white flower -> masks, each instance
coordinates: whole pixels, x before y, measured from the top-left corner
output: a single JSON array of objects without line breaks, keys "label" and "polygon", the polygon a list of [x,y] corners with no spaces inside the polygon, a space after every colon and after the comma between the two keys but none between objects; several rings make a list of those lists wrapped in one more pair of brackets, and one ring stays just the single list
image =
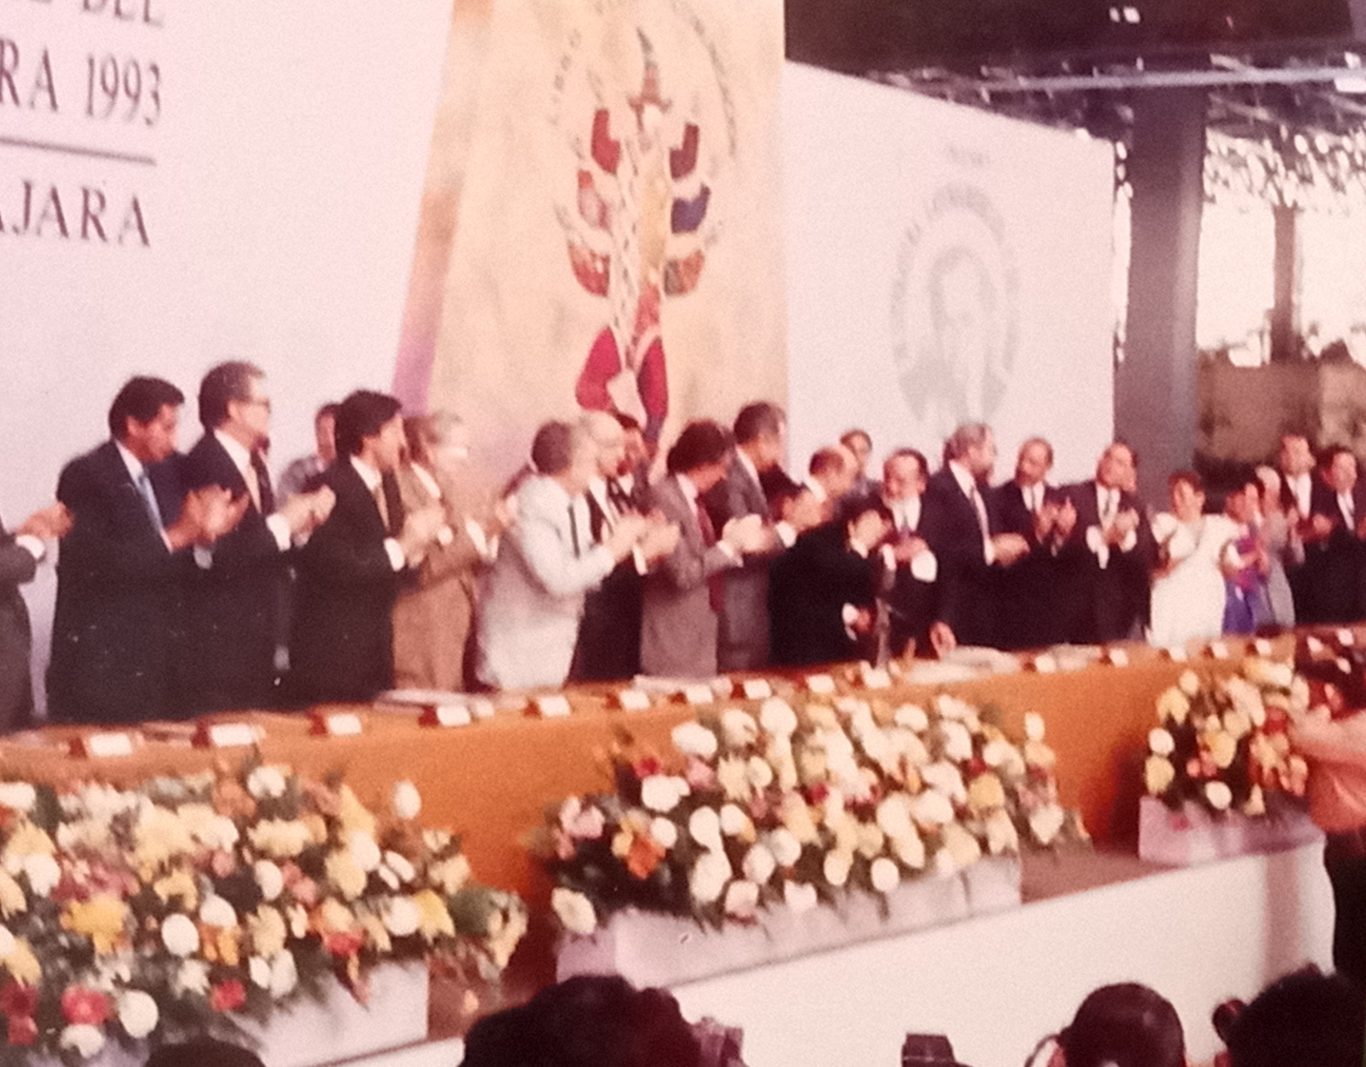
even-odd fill
[{"label": "white flower", "polygon": [[1166,730],[1159,727],[1151,730],[1148,736],[1150,750],[1155,754],[1162,756],[1169,756],[1174,752],[1175,744],[1172,735]]},{"label": "white flower", "polygon": [[724,909],[727,914],[735,918],[746,919],[753,917],[757,908],[761,888],[752,882],[742,880],[731,883],[725,892]]},{"label": "white flower", "polygon": [[683,797],[691,793],[688,784],[682,777],[662,775],[650,775],[641,782],[641,800],[645,807],[660,813],[667,813],[675,808]]},{"label": "white flower", "polygon": [[879,892],[885,895],[895,889],[900,884],[900,874],[894,861],[885,857],[880,857],[873,861],[870,870],[870,877],[873,887]]},{"label": "white flower", "polygon": [[376,870],[382,861],[382,853],[373,836],[368,831],[358,830],[352,832],[348,838],[348,849],[352,859],[360,869],[368,874]]},{"label": "white flower", "polygon": [[247,790],[255,799],[277,799],[284,796],[287,788],[287,783],[284,775],[279,768],[263,765],[252,771],[247,780]]},{"label": "white flower", "polygon": [[876,813],[876,823],[886,836],[894,841],[915,833],[911,820],[910,805],[906,795],[898,793],[886,797],[878,806]]},{"label": "white flower", "polygon": [[396,783],[393,789],[391,804],[394,814],[401,820],[410,821],[416,818],[422,809],[422,799],[419,789],[410,781],[404,780]]},{"label": "white flower", "polygon": [[972,742],[971,735],[967,727],[962,722],[944,721],[940,724],[944,755],[955,762],[964,762],[972,758]]},{"label": "white flower", "polygon": [[982,760],[989,768],[999,769],[1015,762],[1018,758],[1018,752],[1012,744],[1005,740],[999,738],[988,742],[984,745],[982,753]]},{"label": "white flower", "polygon": [[199,828],[195,835],[207,848],[223,851],[229,851],[240,840],[240,832],[233,820],[225,816],[215,816],[203,826]]},{"label": "white flower", "polygon": [[0,805],[13,811],[23,814],[30,812],[36,803],[36,791],[33,785],[28,782],[0,782]]},{"label": "white flower", "polygon": [[234,908],[228,901],[219,896],[213,895],[205,898],[199,910],[199,918],[206,925],[226,929],[236,926],[238,922],[238,917]]},{"label": "white flower", "polygon": [[187,957],[199,949],[200,940],[197,928],[192,920],[184,914],[177,913],[170,916],[162,923],[161,934],[164,945],[174,956]]},{"label": "white flower", "polygon": [[966,802],[967,792],[961,771],[954,764],[943,761],[939,761],[921,769],[920,774],[925,784],[939,791],[956,803]]},{"label": "white flower", "polygon": [[774,737],[790,737],[798,728],[798,719],[796,713],[786,701],[780,698],[774,697],[765,701],[760,710],[760,722],[764,730]]},{"label": "white flower", "polygon": [[755,789],[762,790],[771,785],[774,779],[773,769],[767,760],[759,756],[754,756],[749,759],[746,767],[747,775],[750,783]]},{"label": "white flower", "polygon": [[1038,843],[1046,846],[1052,842],[1064,825],[1065,819],[1065,813],[1061,807],[1055,804],[1049,804],[1038,809],[1030,815],[1029,824],[1031,832]]},{"label": "white flower", "polygon": [[785,905],[795,914],[802,914],[815,908],[818,902],[818,895],[815,887],[807,883],[801,883],[789,880],[784,883],[783,892]]},{"label": "white flower", "polygon": [[40,897],[48,896],[61,879],[60,866],[53,856],[42,854],[24,856],[22,867],[23,872],[27,879],[33,895]]},{"label": "white flower", "polygon": [[1198,675],[1192,670],[1187,669],[1180,676],[1177,684],[1179,689],[1188,697],[1194,697],[1200,692],[1200,680]]},{"label": "white flower", "polygon": [[908,705],[899,707],[894,715],[894,721],[898,725],[911,730],[918,734],[923,732],[928,728],[929,722],[928,716],[924,709],[916,705]]},{"label": "white flower", "polygon": [[70,1025],[61,1031],[59,1042],[62,1050],[73,1050],[81,1059],[91,1059],[104,1048],[105,1040],[102,1030],[95,1026],[86,1024]]},{"label": "white flower", "polygon": [[676,824],[671,820],[662,816],[657,816],[650,822],[649,833],[651,838],[663,848],[667,850],[672,849],[677,842],[678,836],[678,830]]},{"label": "white flower", "polygon": [[924,867],[926,856],[924,843],[918,832],[912,830],[911,834],[892,840],[892,850],[900,862],[909,869],[918,870]]},{"label": "white flower", "polygon": [[675,727],[671,735],[675,747],[684,754],[708,760],[716,755],[718,748],[718,742],[714,732],[697,722],[685,722]]},{"label": "white flower", "polygon": [[698,904],[707,905],[717,901],[732,875],[732,869],[729,861],[722,851],[707,851],[697,861],[690,875],[689,886],[692,897]]},{"label": "white flower", "polygon": [[911,799],[910,806],[915,822],[926,827],[944,826],[954,820],[954,806],[951,800],[936,789],[927,789]]},{"label": "white flower", "polygon": [[290,995],[296,987],[298,982],[297,964],[291,951],[285,949],[273,960],[272,967],[270,991],[273,999],[280,1000]]},{"label": "white flower", "polygon": [[742,748],[753,743],[758,737],[758,724],[752,715],[742,710],[732,708],[724,711],[721,716],[721,725],[723,737],[727,745],[732,748]]},{"label": "white flower", "polygon": [[421,912],[411,898],[404,896],[396,896],[387,901],[382,912],[384,925],[390,934],[396,937],[408,937],[417,932],[421,921]]},{"label": "white flower", "polygon": [[786,828],[780,828],[767,835],[766,840],[769,848],[778,864],[783,867],[790,867],[796,864],[800,858],[802,850],[801,844],[796,836]]},{"label": "white flower", "polygon": [[416,878],[416,871],[412,863],[399,853],[387,850],[384,854],[384,864],[397,877],[401,884],[411,883]]},{"label": "white flower", "polygon": [[742,869],[746,879],[759,885],[765,885],[772,876],[777,866],[776,860],[772,852],[762,844],[755,844],[748,851],[742,860]]},{"label": "white flower", "polygon": [[1030,712],[1024,715],[1024,727],[1026,739],[1033,741],[1041,741],[1045,738],[1046,729],[1044,720],[1038,713]]},{"label": "white flower", "polygon": [[265,959],[259,956],[254,956],[249,959],[248,970],[250,979],[255,986],[262,989],[269,989],[271,982],[271,966]]},{"label": "white flower", "polygon": [[150,995],[140,990],[129,990],[118,997],[118,1017],[121,1025],[130,1038],[139,1040],[148,1036],[155,1030],[159,1020],[159,1010],[155,999]]},{"label": "white flower", "polygon": [[1217,811],[1227,810],[1232,803],[1233,799],[1232,791],[1226,783],[1219,781],[1210,781],[1204,787],[1205,796],[1212,808]]},{"label": "white flower", "polygon": [[208,992],[209,986],[209,976],[207,963],[198,959],[190,959],[183,962],[176,975],[175,984],[183,993],[191,993],[204,994]]},{"label": "white flower", "polygon": [[593,903],[583,894],[565,887],[557,887],[552,891],[551,900],[552,908],[566,930],[574,935],[587,936],[593,934],[597,927],[597,919]]},{"label": "white flower", "polygon": [[748,816],[735,803],[727,803],[727,805],[721,805],[721,833],[728,837],[738,836],[753,824]]},{"label": "white flower", "polygon": [[390,891],[397,891],[400,887],[400,881],[397,875],[386,865],[381,865],[376,872],[379,878]]},{"label": "white flower", "polygon": [[1009,814],[1005,810],[999,809],[991,814],[986,821],[987,849],[993,855],[1018,852],[1019,847],[1018,832]]},{"label": "white flower", "polygon": [[3,961],[13,953],[17,946],[17,942],[11,931],[6,926],[0,926],[0,961]]},{"label": "white flower", "polygon": [[723,848],[719,816],[715,810],[709,807],[700,807],[693,812],[689,820],[689,834],[696,843],[709,850],[718,851]]},{"label": "white flower", "polygon": [[836,888],[844,886],[847,882],[852,866],[852,857],[849,853],[837,850],[833,850],[826,854],[823,864],[823,874],[827,883]]},{"label": "white flower", "polygon": [[942,718],[962,721],[971,717],[974,713],[972,706],[959,698],[945,694],[938,697],[936,701],[936,706]]}]

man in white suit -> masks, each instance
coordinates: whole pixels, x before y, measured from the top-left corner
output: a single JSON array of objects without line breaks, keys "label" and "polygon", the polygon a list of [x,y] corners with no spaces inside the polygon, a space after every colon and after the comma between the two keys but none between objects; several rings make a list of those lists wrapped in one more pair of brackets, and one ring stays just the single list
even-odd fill
[{"label": "man in white suit", "polygon": [[563,686],[570,669],[586,592],[597,587],[619,562],[638,548],[650,549],[653,527],[642,517],[625,514],[600,544],[594,545],[582,494],[597,473],[596,446],[583,429],[552,421],[540,427],[532,446],[532,462],[536,473],[524,481],[516,493],[516,522],[504,536],[481,596],[478,631],[478,675],[483,682],[500,689]]}]

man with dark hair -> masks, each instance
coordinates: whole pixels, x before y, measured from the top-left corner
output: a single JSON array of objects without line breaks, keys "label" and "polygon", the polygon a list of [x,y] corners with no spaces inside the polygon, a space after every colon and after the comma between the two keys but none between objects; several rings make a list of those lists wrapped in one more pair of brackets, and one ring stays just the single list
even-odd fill
[{"label": "man with dark hair", "polygon": [[618,484],[634,508],[639,511],[646,511],[650,504],[650,469],[652,454],[639,421],[627,413],[617,412],[612,415],[622,428],[625,454],[621,472],[617,479]]},{"label": "man with dark hair", "polygon": [[996,637],[994,583],[1002,568],[1010,567],[1027,552],[1028,546],[1019,534],[1002,533],[984,494],[996,460],[996,445],[991,428],[981,422],[960,425],[945,443],[945,465],[930,479],[926,495],[926,538],[938,561],[939,574],[938,620],[951,629],[958,643],[969,645],[993,645]]},{"label": "man with dark hair", "polygon": [[[1310,440],[1303,433],[1287,432],[1280,435],[1277,468],[1281,477],[1281,506],[1293,531],[1304,546],[1322,538],[1314,533],[1312,518],[1316,463]],[[1283,562],[1293,598],[1295,619],[1301,622],[1312,621],[1318,617],[1318,610],[1306,580],[1305,553],[1285,551],[1283,555]]]},{"label": "man with dark hair", "polygon": [[[739,569],[726,576],[724,602],[719,622],[718,667],[723,671],[763,669],[769,658],[770,622],[768,603],[768,569],[774,558],[794,542],[799,532],[820,522],[820,512],[809,500],[796,507],[790,520],[771,526],[767,550],[747,556]],[[705,503],[714,528],[720,529],[733,519],[756,515],[766,524],[771,510],[760,479],[780,464],[785,451],[786,420],[782,408],[768,402],[754,402],[741,409],[734,422],[735,450],[725,477],[706,494]]]},{"label": "man with dark hair", "polygon": [[1285,976],[1263,990],[1230,1024],[1228,1067],[1359,1067],[1363,1062],[1363,1036],[1366,1032],[1366,999],[1361,986],[1343,975],[1324,976],[1315,969],[1307,969]]},{"label": "man with dark hair", "polygon": [[677,525],[682,535],[673,551],[645,580],[641,660],[647,674],[701,678],[717,674],[719,617],[724,608],[727,573],[741,564],[744,553],[765,551],[771,543],[764,516],[751,514],[727,520],[719,531],[702,498],[725,477],[733,446],[732,435],[712,420],[699,420],[686,425],[667,457],[668,476],[655,487],[655,504],[669,522]]},{"label": "man with dark hair", "polygon": [[570,670],[586,593],[599,585],[639,545],[646,550],[649,525],[639,514],[622,514],[598,544],[594,542],[583,492],[598,473],[596,445],[584,427],[553,421],[539,428],[530,453],[536,473],[524,481],[516,491],[516,521],[503,536],[481,598],[478,623],[478,675],[482,682],[499,689],[563,686]]},{"label": "man with dark hair", "polygon": [[1062,577],[1061,550],[1075,527],[1077,516],[1075,507],[1062,492],[1046,483],[1053,464],[1053,448],[1043,437],[1032,437],[1020,445],[1014,478],[996,489],[996,506],[1002,531],[1021,535],[1030,547],[1025,557],[1002,574],[999,589],[1001,621],[998,634],[1002,647],[1009,649],[1040,648],[1067,640],[1059,591]]},{"label": "man with dark hair", "polygon": [[309,489],[336,459],[335,424],[338,404],[330,402],[319,407],[314,418],[315,452],[291,461],[280,476],[277,497],[281,502],[298,493]]},{"label": "man with dark hair", "polygon": [[914,449],[902,448],[893,452],[884,462],[880,496],[891,517],[890,541],[895,571],[888,596],[891,613],[889,635],[889,654],[900,657],[909,649],[918,654],[947,651],[953,647],[954,637],[948,626],[936,622],[939,568],[938,561],[926,538],[927,529],[924,500],[929,478],[928,462],[924,454]]},{"label": "man with dark hair", "polygon": [[822,521],[832,521],[837,515],[840,500],[850,492],[856,478],[857,462],[852,452],[843,445],[822,447],[812,454],[808,464],[808,474],[802,485],[802,496],[820,509]]},{"label": "man with dark hair", "polygon": [[204,376],[199,393],[199,415],[205,434],[185,458],[184,475],[187,487],[218,486],[246,504],[242,521],[210,549],[196,550],[196,566],[186,591],[186,652],[195,669],[187,676],[188,704],[197,711],[270,707],[275,701],[276,668],[275,655],[288,555],[294,539],[307,534],[328,516],[336,499],[329,488],[297,494],[277,507],[264,454],[270,431],[271,403],[265,389],[265,373],[249,362],[233,361],[217,365]]},{"label": "man with dark hair", "polygon": [[1342,623],[1360,619],[1363,615],[1363,570],[1366,566],[1366,551],[1361,536],[1366,532],[1366,489],[1358,483],[1358,460],[1349,448],[1338,445],[1325,450],[1312,492],[1308,528],[1305,533],[1305,560],[1301,584],[1307,596],[1310,614],[1301,621],[1312,623]]},{"label": "man with dark hair", "polygon": [[297,554],[298,585],[292,631],[289,691],[297,701],[366,701],[392,685],[392,609],[400,577],[410,564],[418,563],[446,520],[439,505],[405,515],[394,474],[405,443],[399,401],[387,395],[362,389],[349,395],[339,406],[336,423],[338,457],[321,481],[335,496],[335,507]]},{"label": "man with dark hair", "polygon": [[881,486],[869,476],[873,445],[870,433],[860,428],[853,428],[840,435],[839,443],[853,455],[856,463],[856,471],[853,484],[847,495],[860,498],[880,494]]},{"label": "man with dark hair", "polygon": [[183,638],[182,592],[194,545],[208,546],[237,525],[245,503],[233,503],[229,492],[211,485],[186,494],[174,456],[179,409],[185,397],[175,386],[161,379],[141,377],[130,380],[113,400],[109,414],[111,440],[66,465],[59,479],[57,497],[72,514],[73,525],[61,545],[48,690],[50,715],[57,722],[127,723],[183,714],[183,690],[177,664]]}]

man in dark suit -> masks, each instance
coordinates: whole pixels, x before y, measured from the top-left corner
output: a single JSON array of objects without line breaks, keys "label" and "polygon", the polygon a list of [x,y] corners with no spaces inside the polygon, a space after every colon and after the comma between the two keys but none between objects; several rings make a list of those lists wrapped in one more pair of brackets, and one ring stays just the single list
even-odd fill
[{"label": "man in dark suit", "polygon": [[996,489],[996,510],[1002,531],[1018,534],[1029,544],[1028,554],[1001,575],[999,586],[1000,612],[999,642],[1006,649],[1027,649],[1044,647],[1064,641],[1067,635],[1062,624],[1059,585],[1061,575],[1060,552],[1076,523],[1076,510],[1063,493],[1046,482],[1053,463],[1053,448],[1047,440],[1036,436],[1024,442],[1019,451],[1014,479]]},{"label": "man in dark suit", "polygon": [[297,554],[298,583],[291,637],[291,671],[286,691],[300,702],[367,701],[392,685],[392,610],[401,574],[424,553],[446,520],[438,505],[405,516],[395,475],[405,442],[399,401],[387,395],[361,389],[340,402],[336,420],[337,459],[321,481],[336,497],[332,511]]},{"label": "man in dark suit", "polygon": [[329,489],[295,493],[278,508],[263,452],[269,437],[271,409],[264,372],[253,364],[236,360],[213,367],[202,380],[198,398],[199,418],[206,432],[184,461],[186,487],[218,486],[246,505],[239,525],[209,549],[197,550],[186,593],[186,654],[194,669],[187,674],[187,702],[195,711],[269,707],[276,701],[276,649],[292,539],[307,534],[329,514],[335,498]]},{"label": "man in dark suit", "polygon": [[774,559],[794,542],[799,532],[820,522],[818,507],[799,500],[790,520],[771,525],[769,503],[761,483],[762,475],[778,467],[785,451],[786,417],[779,405],[759,401],[743,407],[734,423],[735,450],[724,478],[706,494],[705,502],[713,524],[718,531],[731,520],[756,515],[769,534],[764,551],[747,556],[739,570],[726,576],[724,606],[721,614],[718,659],[721,671],[759,670],[768,664],[770,624],[768,601],[768,571]]},{"label": "man in dark suit", "polygon": [[918,450],[903,448],[895,451],[884,461],[881,498],[891,517],[890,541],[896,568],[889,593],[889,654],[901,657],[913,642],[915,652],[928,656],[931,649],[946,650],[947,627],[940,626],[936,633],[938,561],[925,538],[925,515],[924,498],[929,476],[927,458]]},{"label": "man in dark suit", "polygon": [[802,534],[791,549],[773,565],[769,592],[773,627],[773,662],[793,666],[833,663],[859,658],[876,659],[877,597],[892,560],[890,546],[883,553],[884,542],[892,524],[891,512],[879,498],[845,498],[838,518]]},{"label": "man in dark suit", "polygon": [[1019,534],[1002,532],[992,516],[984,490],[997,459],[993,431],[983,423],[968,423],[957,428],[945,445],[945,465],[930,479],[925,500],[926,538],[938,561],[939,594],[938,617],[953,633],[958,644],[990,646],[996,642],[995,584],[998,575],[1025,555],[1029,546]]},{"label": "man in dark suit", "polygon": [[213,486],[185,494],[174,455],[181,391],[162,379],[138,377],[125,384],[109,410],[110,442],[70,462],[61,473],[56,496],[72,512],[73,526],[61,543],[48,690],[50,715],[57,722],[127,723],[184,714],[180,656],[183,638],[182,591],[194,545],[207,546],[234,527],[244,509],[225,491]]},{"label": "man in dark suit", "polygon": [[39,565],[47,556],[47,542],[64,536],[71,526],[70,513],[59,503],[30,515],[14,533],[7,533],[0,523],[0,732],[9,732],[29,726],[33,709],[30,669],[31,639],[30,620],[20,587],[33,579]]},{"label": "man in dark suit", "polygon": [[1366,528],[1366,491],[1358,482],[1358,461],[1349,448],[1334,445],[1324,453],[1320,474],[1313,487],[1303,575],[1303,584],[1314,613],[1309,622],[1334,623],[1352,622],[1363,617],[1363,570],[1366,566],[1366,546],[1362,543]]},{"label": "man in dark suit", "polygon": [[[1307,437],[1297,433],[1281,434],[1277,465],[1281,478],[1281,505],[1306,547],[1306,557],[1310,554],[1307,546],[1322,541],[1322,535],[1314,533],[1312,520],[1314,488],[1318,480],[1314,453]],[[1287,551],[1283,562],[1292,593],[1296,619],[1301,622],[1323,621],[1306,576],[1305,560],[1295,558]]]},{"label": "man in dark suit", "polygon": [[869,496],[878,496],[881,492],[881,484],[870,477],[870,468],[873,446],[871,437],[867,431],[860,428],[852,428],[840,436],[839,443],[853,455],[856,462],[856,470],[853,484],[846,495],[852,498],[864,499]]},{"label": "man in dark suit", "polygon": [[1103,452],[1094,479],[1068,487],[1067,495],[1076,511],[1075,525],[1061,552],[1066,570],[1064,594],[1070,641],[1092,644],[1140,638],[1147,617],[1149,578],[1157,555],[1150,525],[1144,518],[1142,502],[1125,486],[1133,483],[1136,457],[1129,445],[1116,441]]}]

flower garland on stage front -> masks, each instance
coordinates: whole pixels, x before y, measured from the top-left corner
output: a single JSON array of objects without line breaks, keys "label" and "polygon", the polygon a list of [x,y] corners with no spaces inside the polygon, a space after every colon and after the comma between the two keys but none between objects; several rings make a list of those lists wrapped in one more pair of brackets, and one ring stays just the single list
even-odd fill
[{"label": "flower garland on stage front", "polygon": [[1026,739],[1016,744],[997,724],[997,717],[950,696],[939,696],[928,708],[876,699],[809,697],[796,708],[779,697],[766,700],[755,714],[737,707],[673,729],[675,754],[666,760],[636,751],[618,751],[613,762],[615,792],[569,798],[550,813],[538,848],[556,884],[551,903],[566,931],[587,936],[616,911],[631,908],[690,917],[712,924],[754,921],[764,907],[783,906],[801,913],[854,888],[886,896],[908,877],[955,874],[983,857],[1018,854],[1022,839],[1040,845],[1084,837],[1079,820],[1059,805],[1053,753],[1043,741],[1043,722],[1035,715],[1026,716]]},{"label": "flower garland on stage front", "polygon": [[385,961],[432,957],[473,981],[494,981],[527,925],[520,899],[477,885],[454,837],[417,825],[421,797],[409,782],[394,787],[392,818],[379,819],[341,781],[310,781],[280,767],[250,764],[238,770],[152,780],[130,790],[89,783],[57,789],[20,782],[0,783],[0,1005],[8,1045],[77,1061],[97,1055],[109,1041],[155,1043],[214,1030],[234,1034],[234,1012],[261,1019],[334,976],[364,1000],[368,966]]}]

